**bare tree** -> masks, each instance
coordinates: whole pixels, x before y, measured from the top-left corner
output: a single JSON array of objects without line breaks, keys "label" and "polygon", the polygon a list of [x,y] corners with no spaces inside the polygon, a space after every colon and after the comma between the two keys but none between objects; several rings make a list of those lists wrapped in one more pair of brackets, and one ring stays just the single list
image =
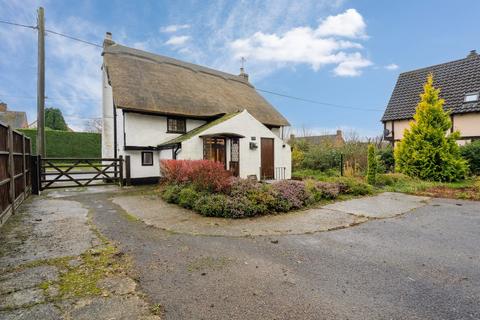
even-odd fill
[{"label": "bare tree", "polygon": [[85,122],[85,130],[88,132],[97,133],[101,133],[102,131],[103,122],[101,118],[93,118],[86,121]]}]

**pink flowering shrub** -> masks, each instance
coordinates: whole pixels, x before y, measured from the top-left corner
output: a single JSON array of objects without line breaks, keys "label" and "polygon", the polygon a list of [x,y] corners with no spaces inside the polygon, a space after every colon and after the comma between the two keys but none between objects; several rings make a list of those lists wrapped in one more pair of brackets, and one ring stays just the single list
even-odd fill
[{"label": "pink flowering shrub", "polygon": [[277,211],[287,211],[301,208],[306,205],[309,198],[309,195],[305,187],[305,183],[302,181],[287,180],[283,180],[272,184],[274,190],[276,191],[277,195],[276,207]]},{"label": "pink flowering shrub", "polygon": [[208,160],[161,160],[160,167],[163,180],[168,184],[191,184],[200,191],[220,192],[224,192],[228,191],[232,182],[231,173],[227,171],[221,163]]},{"label": "pink flowering shrub", "polygon": [[167,202],[178,204],[187,209],[192,209],[205,216],[210,216],[230,218],[241,218],[257,216],[277,212],[286,212],[292,210],[299,209],[322,200],[336,198],[342,190],[340,184],[314,181],[315,180],[299,181],[286,180],[275,182],[271,184],[245,179],[233,178],[224,168],[222,164],[204,160],[161,160],[161,173],[166,184],[163,189],[162,196]]}]

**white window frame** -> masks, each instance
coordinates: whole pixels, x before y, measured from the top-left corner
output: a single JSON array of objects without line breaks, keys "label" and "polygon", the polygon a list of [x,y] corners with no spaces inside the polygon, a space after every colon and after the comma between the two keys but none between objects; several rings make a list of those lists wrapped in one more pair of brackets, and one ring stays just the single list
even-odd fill
[{"label": "white window frame", "polygon": [[[473,102],[477,102],[479,99],[479,93],[478,91],[476,92],[470,92],[465,94],[464,101],[466,103]],[[475,99],[473,100],[468,100],[468,97],[473,97],[474,95]]]}]

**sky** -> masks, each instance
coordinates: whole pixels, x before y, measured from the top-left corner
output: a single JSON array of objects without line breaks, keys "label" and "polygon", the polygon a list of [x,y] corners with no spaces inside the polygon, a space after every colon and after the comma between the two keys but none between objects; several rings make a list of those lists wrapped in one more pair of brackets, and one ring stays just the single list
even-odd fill
[{"label": "sky", "polygon": [[[383,126],[380,121],[399,73],[435,64],[463,58],[473,49],[480,49],[477,24],[480,0],[414,0],[392,1],[357,0],[296,0],[228,1],[224,0],[126,1],[62,1],[0,0],[0,20],[36,26],[36,10],[40,5],[45,8],[46,29],[73,36],[100,45],[107,31],[112,32],[114,42],[228,72],[238,75],[242,56],[251,83],[259,89],[328,104],[318,104],[288,98],[264,92],[259,92],[288,119],[297,133],[321,134],[341,129],[347,134],[354,132],[361,137],[381,136]],[[75,130],[83,130],[88,119],[101,117],[101,48],[49,33],[46,39],[46,107],[60,107],[69,126]],[[36,121],[37,34],[33,29],[0,24],[0,101],[6,102],[11,110],[26,111],[29,122]]]}]

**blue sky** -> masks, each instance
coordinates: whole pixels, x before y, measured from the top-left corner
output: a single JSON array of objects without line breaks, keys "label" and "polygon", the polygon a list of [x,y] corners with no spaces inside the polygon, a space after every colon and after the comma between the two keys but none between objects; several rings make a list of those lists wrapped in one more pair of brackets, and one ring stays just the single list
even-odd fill
[{"label": "blue sky", "polygon": [[[101,44],[106,31],[112,32],[114,40],[119,43],[237,74],[241,56],[247,57],[246,70],[250,75],[250,80],[256,87],[289,95],[351,107],[356,109],[337,108],[298,101],[263,93],[265,97],[285,115],[297,130],[303,128],[312,133],[334,132],[338,127],[348,132],[353,130],[361,136],[376,136],[382,133],[380,120],[399,73],[417,68],[465,57],[471,49],[480,49],[477,24],[480,1],[471,0],[375,1],[333,0],[259,1],[57,1],[0,0],[0,19],[30,25],[36,25],[36,8],[41,5],[46,9],[46,28]],[[81,130],[88,119],[101,116],[101,49],[51,34],[46,38],[46,83],[47,105],[61,108],[67,120],[73,129]],[[0,100],[6,102],[12,110],[26,110],[30,122],[36,119],[36,34],[34,30],[0,24]]]}]

